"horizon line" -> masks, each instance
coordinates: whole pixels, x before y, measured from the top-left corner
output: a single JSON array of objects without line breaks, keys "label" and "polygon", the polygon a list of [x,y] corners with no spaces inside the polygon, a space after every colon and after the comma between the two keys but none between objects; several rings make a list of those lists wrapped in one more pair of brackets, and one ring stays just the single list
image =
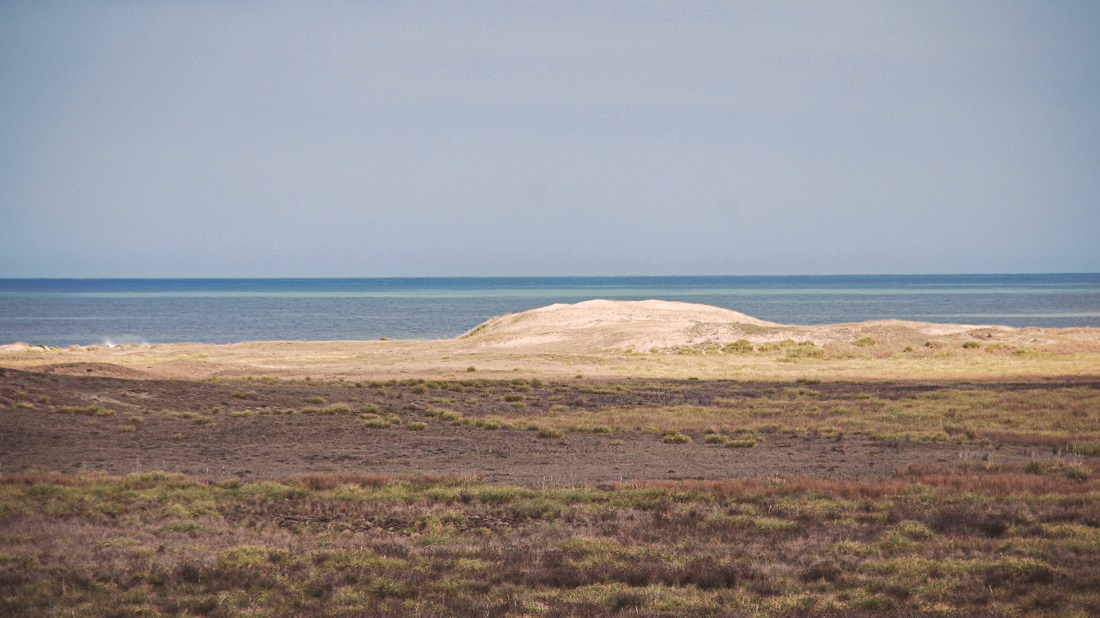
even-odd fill
[{"label": "horizon line", "polygon": [[674,278],[755,278],[838,277],[924,277],[933,276],[944,277],[987,276],[1067,276],[1100,275],[1100,272],[1077,271],[1055,272],[1037,272],[1026,272],[886,273],[813,273],[791,274],[671,274],[649,275],[393,275],[351,276],[172,276],[30,276],[0,277],[0,281],[52,280],[57,281],[87,281],[91,280],[114,281],[164,280],[197,281],[262,280],[406,280],[413,279],[426,280],[471,279],[622,279],[626,278],[643,279]]}]

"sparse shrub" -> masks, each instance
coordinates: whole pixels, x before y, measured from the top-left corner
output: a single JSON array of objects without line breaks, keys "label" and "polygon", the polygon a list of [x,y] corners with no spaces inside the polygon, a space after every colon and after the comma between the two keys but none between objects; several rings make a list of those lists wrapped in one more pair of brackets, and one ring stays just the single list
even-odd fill
[{"label": "sparse shrub", "polygon": [[252,400],[256,399],[257,395],[256,391],[250,391],[242,389],[237,389],[232,392],[231,396],[238,399],[247,400]]},{"label": "sparse shrub", "polygon": [[426,384],[418,384],[412,388],[412,394],[425,394],[428,390]]},{"label": "sparse shrub", "polygon": [[852,345],[859,347],[868,347],[873,346],[878,342],[872,337],[868,336],[864,336],[852,342]]},{"label": "sparse shrub", "polygon": [[780,350],[786,347],[797,345],[793,339],[788,339],[776,342],[767,342],[757,345],[757,351],[762,352],[771,352]]},{"label": "sparse shrub", "polygon": [[821,358],[825,356],[825,350],[808,341],[804,341],[794,346],[785,347],[785,358]]},{"label": "sparse shrub", "polygon": [[730,354],[743,354],[752,353],[755,349],[751,342],[745,339],[740,339],[726,345],[722,348],[722,352]]},{"label": "sparse shrub", "polygon": [[49,405],[51,401],[49,395],[43,395],[38,397],[35,401],[40,404],[45,405]]},{"label": "sparse shrub", "polygon": [[1084,456],[1100,456],[1100,443],[1093,443],[1091,444],[1074,444],[1067,450],[1074,454]]},{"label": "sparse shrub", "polygon": [[727,438],[720,434],[714,433],[712,434],[707,434],[705,440],[706,443],[711,444],[726,444]]},{"label": "sparse shrub", "polygon": [[548,427],[539,427],[537,430],[537,437],[547,439],[552,439],[561,438],[564,434],[559,430]]},{"label": "sparse shrub", "polygon": [[1088,466],[1081,462],[1073,462],[1059,459],[1051,466],[1050,471],[1058,475],[1063,476],[1072,480],[1083,482],[1088,480],[1091,472]]},{"label": "sparse shrub", "polygon": [[661,437],[661,441],[668,444],[686,444],[692,442],[692,438],[689,436],[677,430],[669,430],[662,433]]},{"label": "sparse shrub", "polygon": [[476,372],[477,370],[475,366],[472,365],[467,367],[466,371],[470,373]]},{"label": "sparse shrub", "polygon": [[365,427],[381,429],[389,428],[391,425],[390,421],[376,414],[362,414],[357,420],[357,422]]},{"label": "sparse shrub", "polygon": [[65,406],[58,409],[59,412],[70,414],[76,414],[92,416],[115,416],[116,412],[97,403],[86,407],[74,406]]},{"label": "sparse shrub", "polygon": [[325,403],[325,399],[320,396],[311,396],[305,401],[309,404],[316,405],[321,405]]},{"label": "sparse shrub", "polygon": [[570,430],[578,433],[601,434],[608,434],[613,433],[613,428],[603,425],[582,425],[580,426],[571,427]]},{"label": "sparse shrub", "polygon": [[406,428],[413,431],[422,431],[428,428],[427,423],[423,422],[410,422],[406,424]]},{"label": "sparse shrub", "polygon": [[924,523],[917,521],[905,521],[898,524],[896,529],[897,533],[908,539],[916,541],[933,539],[938,535]]}]

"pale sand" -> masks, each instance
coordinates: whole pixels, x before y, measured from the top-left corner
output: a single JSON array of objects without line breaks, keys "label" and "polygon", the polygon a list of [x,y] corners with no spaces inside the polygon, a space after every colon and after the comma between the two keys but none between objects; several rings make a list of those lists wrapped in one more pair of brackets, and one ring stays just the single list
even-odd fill
[{"label": "pale sand", "polygon": [[[979,325],[948,325],[894,320],[813,326],[774,324],[726,309],[680,302],[591,300],[571,305],[560,304],[491,319],[456,340],[404,341],[251,342],[227,345],[183,344],[108,347],[97,346],[45,349],[19,344],[0,345],[0,366],[54,372],[146,378],[169,377],[194,378],[259,376],[347,379],[523,377],[658,377],[716,379],[1001,379],[1044,376],[1100,377],[1100,328],[1045,329]],[[823,358],[789,358],[785,350],[740,354],[722,350],[725,345],[743,339],[757,346],[787,340],[810,342],[825,351]],[[871,337],[875,343],[858,347],[854,341]],[[967,341],[979,342],[976,347],[963,348]]]}]

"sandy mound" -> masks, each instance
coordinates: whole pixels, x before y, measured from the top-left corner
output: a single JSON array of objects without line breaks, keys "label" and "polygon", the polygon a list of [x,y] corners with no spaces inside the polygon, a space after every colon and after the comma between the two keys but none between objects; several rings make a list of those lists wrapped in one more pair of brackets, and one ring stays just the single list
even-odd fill
[{"label": "sandy mound", "polygon": [[730,310],[706,305],[655,300],[635,301],[590,300],[575,304],[557,304],[516,314],[493,318],[467,333],[463,338],[487,348],[558,348],[572,350],[634,349],[639,351],[660,348],[679,347],[718,341],[730,341],[787,329],[783,325],[772,323]]},{"label": "sandy mound", "polygon": [[575,304],[559,304],[491,319],[459,338],[465,343],[486,350],[523,350],[552,352],[653,351],[720,348],[743,339],[755,346],[784,342],[812,342],[815,346],[840,351],[860,351],[877,355],[896,353],[906,348],[936,348],[972,341],[984,344],[999,342],[1043,347],[1055,344],[1073,344],[1080,352],[1097,348],[1097,329],[1022,329],[1000,326],[945,324],[892,320],[810,326],[786,325],[764,321],[735,311],[705,305],[654,300],[640,301],[591,300]]},{"label": "sandy mound", "polygon": [[33,347],[28,344],[24,342],[16,342],[8,344],[0,345],[0,352],[20,352],[31,349]]}]

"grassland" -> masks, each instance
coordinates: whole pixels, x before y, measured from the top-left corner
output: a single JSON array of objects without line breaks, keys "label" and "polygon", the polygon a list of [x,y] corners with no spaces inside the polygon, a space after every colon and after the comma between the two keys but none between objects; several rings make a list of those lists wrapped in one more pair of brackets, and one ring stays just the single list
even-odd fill
[{"label": "grassland", "polygon": [[202,482],[176,475],[16,475],[0,481],[0,580],[4,589],[0,614],[37,616],[248,615],[252,616],[467,615],[841,615],[906,614],[1017,615],[1030,612],[1085,616],[1100,613],[1100,496],[1094,470],[1078,463],[1022,469],[908,469],[889,480],[753,479],[704,482],[641,482],[606,488],[535,489],[482,483],[476,479],[400,478],[350,474],[314,475],[262,483]]},{"label": "grassland", "polygon": [[[1021,615],[1096,615],[1100,610],[1100,472],[1097,457],[1100,388],[1092,381],[1006,383],[764,382],[673,380],[412,379],[375,381],[254,379],[153,381],[7,372],[0,398],[6,453],[0,491],[0,614],[17,616],[604,615],[855,615],[902,614]],[[183,461],[214,468],[251,450],[250,475],[104,474],[131,465],[133,458],[178,451]],[[549,457],[533,467],[544,474],[621,465],[633,471],[627,480],[560,483],[555,487],[518,475],[526,456]],[[786,464],[815,448],[829,461],[851,460],[840,474]],[[414,453],[401,468],[354,460],[347,452]],[[656,480],[666,468],[687,469],[691,461],[709,462],[701,480]],[[904,464],[923,443],[948,463]],[[469,464],[451,471],[429,465],[439,449]],[[43,473],[10,458],[54,455]],[[494,468],[516,481],[486,481],[478,471]],[[84,471],[68,474],[67,441]],[[317,465],[332,472],[290,473]],[[255,436],[275,445],[267,452]]]}]

